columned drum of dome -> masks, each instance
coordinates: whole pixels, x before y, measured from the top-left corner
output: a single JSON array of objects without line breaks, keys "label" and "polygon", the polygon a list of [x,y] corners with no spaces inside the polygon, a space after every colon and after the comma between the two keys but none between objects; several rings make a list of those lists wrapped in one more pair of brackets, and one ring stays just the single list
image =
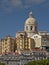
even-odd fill
[{"label": "columned drum of dome", "polygon": [[25,30],[27,34],[28,37],[30,37],[36,33],[37,33],[37,27],[38,25],[36,20],[32,14],[32,12],[29,13],[29,18],[27,18],[27,20],[25,22]]}]

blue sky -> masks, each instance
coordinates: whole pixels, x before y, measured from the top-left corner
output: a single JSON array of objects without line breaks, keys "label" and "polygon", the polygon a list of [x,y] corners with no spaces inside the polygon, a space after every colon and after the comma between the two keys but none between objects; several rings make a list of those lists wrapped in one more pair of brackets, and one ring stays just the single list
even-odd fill
[{"label": "blue sky", "polygon": [[0,38],[3,38],[7,36],[8,35],[12,35],[10,36],[15,37],[16,33],[17,32],[23,30],[24,30],[24,25],[25,21],[28,17],[29,12],[32,11],[34,16],[37,20],[38,24],[38,30],[40,31],[44,31],[42,30],[49,32],[49,0],[0,0]]}]

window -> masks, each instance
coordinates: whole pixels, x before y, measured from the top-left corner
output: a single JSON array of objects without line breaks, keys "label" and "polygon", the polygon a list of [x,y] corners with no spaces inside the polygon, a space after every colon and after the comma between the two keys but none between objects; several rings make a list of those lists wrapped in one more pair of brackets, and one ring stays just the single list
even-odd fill
[{"label": "window", "polygon": [[38,36],[34,36],[34,38],[38,38]]},{"label": "window", "polygon": [[35,31],[37,31],[37,27],[35,25]]},{"label": "window", "polygon": [[26,26],[26,30],[28,30],[28,26]]},{"label": "window", "polygon": [[44,43],[45,42],[48,40],[45,38],[42,39]]},{"label": "window", "polygon": [[30,30],[32,30],[32,26],[31,25]]}]

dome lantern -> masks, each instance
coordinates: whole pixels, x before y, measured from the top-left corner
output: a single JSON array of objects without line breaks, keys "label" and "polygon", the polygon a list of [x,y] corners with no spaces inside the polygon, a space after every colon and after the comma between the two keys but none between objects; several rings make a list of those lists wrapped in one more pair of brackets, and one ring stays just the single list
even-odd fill
[{"label": "dome lantern", "polygon": [[29,14],[29,18],[32,18],[33,17],[32,12],[32,10]]}]

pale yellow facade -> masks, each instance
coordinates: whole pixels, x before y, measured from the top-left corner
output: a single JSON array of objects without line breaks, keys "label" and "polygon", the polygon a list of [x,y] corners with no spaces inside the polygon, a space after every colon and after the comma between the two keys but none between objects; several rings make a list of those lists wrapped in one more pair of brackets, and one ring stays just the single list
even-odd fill
[{"label": "pale yellow facade", "polygon": [[14,40],[9,36],[6,37],[6,38],[2,40],[2,54],[5,53],[15,52],[14,51]]},{"label": "pale yellow facade", "polygon": [[30,38],[25,35],[21,34],[22,33],[18,33],[21,35],[17,36],[16,42],[17,48],[17,50],[23,50],[30,49],[34,47],[33,39]]}]

